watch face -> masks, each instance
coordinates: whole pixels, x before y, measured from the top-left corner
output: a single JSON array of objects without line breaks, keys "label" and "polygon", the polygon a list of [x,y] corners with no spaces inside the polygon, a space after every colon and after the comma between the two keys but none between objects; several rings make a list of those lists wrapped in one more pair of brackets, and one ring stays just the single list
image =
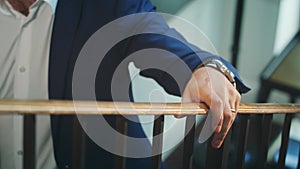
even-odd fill
[{"label": "watch face", "polygon": [[214,68],[216,69],[226,76],[226,77],[234,86],[235,88],[236,86],[235,80],[235,76],[221,61],[213,59],[214,60],[209,61],[206,65],[205,63],[205,66]]}]

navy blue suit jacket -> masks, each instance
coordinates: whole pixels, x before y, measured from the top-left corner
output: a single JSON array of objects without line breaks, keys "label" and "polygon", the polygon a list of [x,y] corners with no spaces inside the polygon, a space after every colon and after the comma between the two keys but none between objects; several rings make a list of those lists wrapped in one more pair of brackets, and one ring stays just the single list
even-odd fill
[{"label": "navy blue suit jacket", "polygon": [[[147,0],[59,0],[56,11],[54,24],[51,43],[49,65],[49,95],[50,99],[72,99],[72,78],[74,65],[81,49],[90,36],[100,28],[111,21],[123,16],[130,14],[144,12],[151,12],[155,11],[155,7]],[[108,55],[103,67],[99,68],[99,73],[96,80],[96,94],[98,100],[102,100],[111,101],[110,84],[112,75],[116,66],[129,54],[144,48],[162,48],[174,53],[181,59],[193,70],[201,63],[201,59],[197,56],[186,46],[171,38],[165,37],[161,35],[154,35],[150,34],[142,37],[134,37],[133,40],[126,40],[116,46]],[[55,153],[55,158],[59,168],[63,168],[67,167],[72,168],[71,163],[72,152],[71,148],[72,144],[72,136],[73,116],[52,116],[51,121],[53,138]],[[85,168],[113,168],[113,155],[100,147],[87,137],[86,140],[86,150],[85,154],[86,158]],[[142,71],[142,75],[153,78],[164,87],[166,91],[172,94],[181,95],[180,90],[173,78],[158,70]],[[141,168],[145,169],[150,167],[150,162],[148,158],[136,159],[131,158],[127,162],[127,168],[133,169],[137,168]],[[136,137],[145,137],[139,123],[130,123],[128,127],[129,131],[129,135]],[[240,92],[245,92],[249,89],[243,85],[237,76],[237,86]],[[209,57],[216,57],[209,53],[199,50],[200,55],[204,58]],[[238,76],[234,69],[231,65],[224,61],[225,64]],[[114,126],[114,117],[108,117],[107,120]],[[102,81],[97,81],[98,77],[101,77]],[[168,28],[163,22],[162,27]],[[144,149],[149,152],[149,147]],[[176,33],[176,31],[169,29],[173,32]],[[160,56],[163,57],[171,57],[169,56]],[[187,81],[190,78],[186,77]]]}]

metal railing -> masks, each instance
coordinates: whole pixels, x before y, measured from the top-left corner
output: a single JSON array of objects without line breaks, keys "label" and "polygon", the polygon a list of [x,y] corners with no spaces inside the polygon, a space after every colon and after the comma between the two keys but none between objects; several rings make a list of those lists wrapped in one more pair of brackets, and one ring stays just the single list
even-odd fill
[{"label": "metal railing", "polygon": [[[77,114],[90,115],[156,115],[153,130],[153,136],[162,132],[164,123],[164,115],[182,114],[187,116],[186,121],[186,126],[184,142],[184,150],[182,155],[183,161],[183,169],[192,169],[192,158],[195,133],[195,119],[196,115],[204,115],[208,112],[204,105],[191,103],[186,104],[174,103],[163,104],[155,103],[105,102],[71,101],[32,101],[10,100],[0,100],[0,114],[20,114],[24,115],[24,161],[23,163],[24,169],[31,169],[35,168],[35,115],[39,114],[50,115],[73,115]],[[260,151],[257,155],[259,160],[257,168],[266,168],[269,138],[273,114],[286,114],[284,125],[282,129],[282,141],[278,163],[278,168],[284,168],[288,144],[290,127],[292,118],[296,113],[300,113],[300,105],[290,104],[285,105],[271,104],[241,104],[239,109],[238,116],[239,119],[237,125],[238,132],[237,155],[234,168],[242,168],[244,164],[245,154],[249,130],[250,115],[255,114],[261,115],[262,125],[261,137]],[[230,137],[231,131],[220,149],[214,149],[208,146],[206,155],[206,159],[215,159],[213,160],[206,160],[206,168],[228,168],[229,147],[231,143]],[[73,149],[73,164],[73,168],[78,169],[83,168],[84,160],[82,156],[84,150],[83,141],[83,134],[77,118],[74,118]],[[120,132],[127,133],[126,120],[121,116],[117,117],[118,122],[116,127]],[[152,157],[151,169],[161,169],[161,153]],[[118,156],[115,157],[115,168],[121,169],[125,168],[126,159]],[[153,144],[152,149],[161,150],[163,136],[159,139],[153,140]],[[300,168],[299,159],[298,161],[298,168]]]}]

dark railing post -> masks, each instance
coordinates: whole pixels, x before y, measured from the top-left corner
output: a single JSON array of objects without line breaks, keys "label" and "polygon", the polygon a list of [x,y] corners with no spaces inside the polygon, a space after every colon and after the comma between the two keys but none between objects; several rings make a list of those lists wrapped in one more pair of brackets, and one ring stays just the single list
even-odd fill
[{"label": "dark railing post", "polygon": [[164,127],[164,116],[162,115],[158,115],[154,117],[156,118],[155,119],[153,129],[153,135],[152,152],[154,153],[158,153],[157,155],[153,154],[151,161],[151,168],[154,169],[161,169],[162,157],[162,152],[163,136],[162,132]]},{"label": "dark railing post", "polygon": [[234,168],[238,169],[242,168],[243,164],[244,164],[245,154],[247,146],[248,137],[249,133],[249,128],[250,122],[249,124],[250,115],[239,115],[238,118],[238,123],[237,125],[238,135],[237,152],[236,167]]},{"label": "dark railing post", "polygon": [[281,144],[279,156],[278,163],[279,168],[284,168],[285,164],[285,162],[288,146],[289,138],[291,123],[293,116],[292,114],[289,114],[285,115],[285,117],[284,124],[282,130]]},{"label": "dark railing post", "polygon": [[224,141],[223,146],[222,162],[222,168],[220,169],[227,169],[228,167],[228,161],[229,157],[230,149],[232,134],[232,130],[231,128],[227,135]]},{"label": "dark railing post", "polygon": [[35,130],[36,126],[36,122],[35,115],[24,115],[23,132],[24,133],[23,140],[23,147],[24,151],[23,158],[23,168],[26,169],[35,169],[35,152],[36,132]]},{"label": "dark railing post", "polygon": [[184,142],[183,159],[183,163],[182,168],[185,169],[192,169],[192,157],[194,144],[195,134],[195,130],[196,116],[194,115],[190,115],[186,117],[186,121],[185,134]]},{"label": "dark railing post", "polygon": [[[128,126],[126,118],[121,115],[117,116],[116,117],[116,130],[121,133],[125,136],[127,135]],[[126,157],[115,155],[115,169],[125,169],[126,167]],[[126,146],[127,142],[126,141],[126,137],[122,137],[124,138],[121,140],[115,140],[115,148],[118,150],[122,150],[124,153],[125,155],[126,150]]]},{"label": "dark railing post", "polygon": [[232,51],[232,55],[231,62],[233,66],[237,68],[238,56],[240,41],[240,37],[242,25],[243,12],[244,6],[244,0],[237,0],[236,9],[235,23],[234,32],[233,40]]},{"label": "dark railing post", "polygon": [[228,161],[230,148],[230,144],[231,140],[232,130],[230,130],[222,146],[218,149],[214,148],[211,146],[211,142],[212,138],[208,141],[206,157],[206,169],[216,168],[221,169],[227,169],[228,165]]},{"label": "dark railing post", "polygon": [[261,137],[261,141],[258,157],[258,168],[264,169],[265,167],[266,169],[266,164],[268,152],[269,146],[269,141],[272,122],[273,115],[271,114],[267,115],[264,115],[260,118],[262,118],[261,128],[262,130]]},{"label": "dark railing post", "polygon": [[213,139],[209,139],[208,143],[207,144],[206,161],[205,168],[208,169],[213,169],[213,168],[217,169],[221,168],[222,164],[222,152],[223,152],[222,148],[216,149],[211,146],[211,140]]},{"label": "dark railing post", "polygon": [[77,118],[77,116],[74,116],[73,121],[73,136],[72,155],[72,169],[84,169],[85,149],[84,132]]},{"label": "dark railing post", "polygon": [[300,145],[299,147],[298,160],[297,169],[300,169]]}]

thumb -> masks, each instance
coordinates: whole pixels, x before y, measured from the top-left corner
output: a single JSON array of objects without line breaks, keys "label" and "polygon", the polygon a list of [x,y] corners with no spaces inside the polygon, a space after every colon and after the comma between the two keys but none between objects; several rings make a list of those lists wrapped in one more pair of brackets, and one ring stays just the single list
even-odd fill
[{"label": "thumb", "polygon": [[[189,92],[185,91],[183,94],[181,101],[183,103],[191,103],[192,101],[191,96]],[[185,116],[178,114],[173,115],[177,118],[181,118]]]}]

